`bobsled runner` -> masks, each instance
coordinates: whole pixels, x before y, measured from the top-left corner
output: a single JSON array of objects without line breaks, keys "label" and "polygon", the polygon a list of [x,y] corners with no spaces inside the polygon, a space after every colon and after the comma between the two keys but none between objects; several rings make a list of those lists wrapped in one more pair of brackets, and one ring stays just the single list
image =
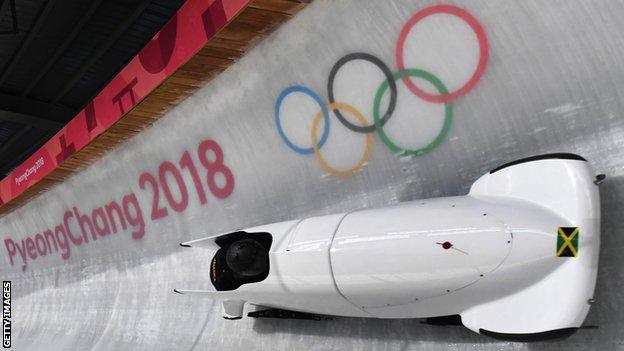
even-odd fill
[{"label": "bobsled runner", "polygon": [[212,259],[208,268],[212,288],[204,290],[174,290],[179,293],[205,296],[222,301],[223,316],[228,319],[241,319],[245,303],[263,310],[248,313],[253,317],[300,318],[319,319],[323,316],[339,316],[379,318],[425,318],[432,324],[460,324],[478,333],[507,340],[529,341],[567,336],[581,326],[592,303],[597,273],[600,239],[600,208],[598,186],[605,176],[596,177],[584,158],[571,154],[548,154],[515,161],[497,168],[479,178],[465,196],[420,200],[383,208],[361,210],[270,224],[182,243],[182,247],[203,247]]}]

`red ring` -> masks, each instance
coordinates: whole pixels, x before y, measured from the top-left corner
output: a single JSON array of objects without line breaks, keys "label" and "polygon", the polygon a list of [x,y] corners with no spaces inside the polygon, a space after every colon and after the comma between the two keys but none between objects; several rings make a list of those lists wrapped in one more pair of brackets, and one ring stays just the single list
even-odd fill
[{"label": "red ring", "polygon": [[478,65],[474,73],[468,82],[459,89],[454,92],[443,95],[430,94],[418,88],[408,76],[402,78],[407,87],[416,95],[425,101],[437,103],[445,103],[453,101],[462,96],[472,89],[477,84],[484,72],[488,62],[489,54],[489,46],[485,31],[479,21],[468,12],[458,7],[449,5],[436,5],[424,9],[413,15],[406,23],[401,31],[397,42],[396,53],[396,58],[398,69],[401,70],[405,69],[403,55],[403,50],[406,38],[410,31],[417,22],[430,15],[440,13],[444,13],[456,16],[465,21],[472,29],[475,33],[479,42],[480,54]]}]

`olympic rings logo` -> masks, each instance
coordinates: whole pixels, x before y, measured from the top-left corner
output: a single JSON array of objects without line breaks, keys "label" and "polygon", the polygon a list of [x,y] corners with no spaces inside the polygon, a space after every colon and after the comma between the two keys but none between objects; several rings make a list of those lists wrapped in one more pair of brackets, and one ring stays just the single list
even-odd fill
[{"label": "olympic rings logo", "polygon": [[[395,54],[398,71],[393,73],[383,61],[369,53],[357,52],[348,54],[337,61],[331,69],[327,84],[328,104],[315,92],[309,88],[301,85],[293,85],[283,90],[276,99],[274,113],[277,130],[281,138],[290,149],[302,155],[314,154],[324,170],[335,176],[344,179],[351,177],[360,172],[370,159],[373,141],[372,133],[376,132],[385,145],[396,155],[416,157],[427,154],[443,142],[451,126],[453,117],[453,102],[473,89],[484,74],[489,58],[489,45],[485,31],[479,21],[466,10],[450,5],[436,5],[424,9],[413,15],[404,25],[397,40]],[[450,92],[440,79],[425,70],[405,67],[404,50],[406,40],[413,27],[425,18],[435,14],[446,14],[455,16],[464,21],[476,35],[479,47],[479,59],[476,69],[467,82],[455,91]],[[383,127],[392,116],[397,103],[397,83],[400,79],[413,95],[427,102],[444,104],[444,121],[441,129],[433,141],[418,149],[411,149],[402,147],[392,140]],[[336,101],[334,94],[334,81],[337,73],[345,64],[354,60],[363,60],[373,64],[384,74],[385,80],[378,88],[373,103],[373,124],[367,125],[368,121],[360,111],[348,103]],[[329,164],[322,155],[320,151],[328,139],[330,130],[330,111],[349,130],[366,135],[366,144],[363,156],[355,167],[347,170],[339,170]],[[311,135],[311,147],[304,147],[297,145],[288,138],[282,126],[280,112],[284,99],[295,92],[309,96],[319,105],[320,109],[313,119]],[[431,94],[418,87],[413,81],[414,77],[426,80],[437,90],[438,94]],[[381,111],[381,103],[388,90],[390,95],[388,106],[385,111]],[[345,118],[341,111],[347,112],[354,116],[359,124],[354,124]],[[319,140],[317,131],[321,118],[325,123]]]}]

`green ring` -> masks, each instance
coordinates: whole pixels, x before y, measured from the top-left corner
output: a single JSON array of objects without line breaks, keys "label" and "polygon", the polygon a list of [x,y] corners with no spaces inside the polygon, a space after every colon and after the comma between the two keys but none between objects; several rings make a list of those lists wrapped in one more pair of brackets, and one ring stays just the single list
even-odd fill
[{"label": "green ring", "polygon": [[[373,117],[377,132],[384,143],[390,150],[399,156],[412,156],[414,157],[421,156],[435,149],[445,138],[452,124],[453,110],[451,102],[445,103],[445,117],[444,124],[441,131],[433,141],[424,147],[415,150],[402,148],[394,143],[387,135],[384,131],[380,119],[380,111],[381,100],[388,87],[388,81],[386,80],[380,86],[376,94],[374,101]],[[405,69],[398,72],[393,75],[395,81],[407,76],[423,78],[433,84],[442,96],[448,94],[448,90],[440,80],[432,74],[423,70],[417,69]]]}]

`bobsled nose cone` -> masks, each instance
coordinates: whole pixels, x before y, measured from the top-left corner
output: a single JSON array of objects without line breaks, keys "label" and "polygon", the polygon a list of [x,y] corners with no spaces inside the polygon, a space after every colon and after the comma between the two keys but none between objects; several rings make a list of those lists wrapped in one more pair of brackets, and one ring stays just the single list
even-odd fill
[{"label": "bobsled nose cone", "polygon": [[268,264],[268,252],[258,241],[251,239],[247,239],[243,240],[240,240],[230,245],[226,254],[226,264],[236,273],[243,276],[250,277],[259,275],[266,271]]}]

